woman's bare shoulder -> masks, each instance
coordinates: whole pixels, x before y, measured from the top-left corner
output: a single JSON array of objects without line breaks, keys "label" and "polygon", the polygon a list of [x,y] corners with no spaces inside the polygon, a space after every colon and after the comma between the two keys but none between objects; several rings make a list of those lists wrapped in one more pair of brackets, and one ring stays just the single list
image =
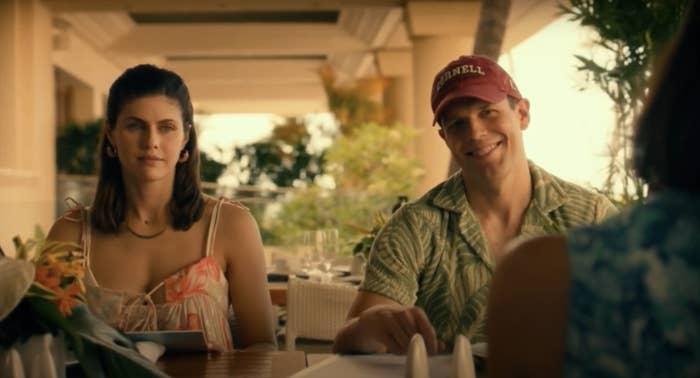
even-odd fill
[{"label": "woman's bare shoulder", "polygon": [[83,220],[83,209],[79,208],[75,208],[67,211],[59,218],[53,224],[47,236],[48,240],[66,241],[79,243],[81,239],[82,226]]},{"label": "woman's bare shoulder", "polygon": [[262,243],[258,224],[248,208],[238,202],[227,199],[224,199],[220,210],[217,239],[222,241],[226,246],[226,250],[230,253],[237,251],[235,254],[239,254],[243,251],[258,249],[262,249]]},{"label": "woman's bare shoulder", "polygon": [[228,198],[221,197],[217,199],[213,199],[214,203],[222,201],[219,223],[227,223],[231,226],[231,223],[255,221],[250,211],[246,206],[239,202]]}]

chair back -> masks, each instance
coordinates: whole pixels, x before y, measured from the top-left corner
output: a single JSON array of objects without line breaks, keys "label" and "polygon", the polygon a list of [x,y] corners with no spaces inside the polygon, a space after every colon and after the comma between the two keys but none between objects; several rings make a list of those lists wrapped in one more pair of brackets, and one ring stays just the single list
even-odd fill
[{"label": "chair back", "polygon": [[291,275],[288,282],[287,301],[287,316],[285,336],[286,350],[295,350],[295,341],[297,337],[319,340],[333,340],[338,330],[344,325],[346,316],[357,293],[357,287],[343,283],[324,283],[301,279]]}]

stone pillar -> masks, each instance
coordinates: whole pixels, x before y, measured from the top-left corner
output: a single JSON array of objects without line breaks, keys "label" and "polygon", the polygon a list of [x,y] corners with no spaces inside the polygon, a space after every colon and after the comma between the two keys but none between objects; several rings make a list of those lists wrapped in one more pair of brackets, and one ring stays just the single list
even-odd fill
[{"label": "stone pillar", "polygon": [[414,126],[413,113],[414,113],[412,52],[408,47],[404,49],[399,49],[379,51],[376,55],[379,68],[382,75],[389,78],[389,83],[385,92],[384,103],[389,114],[389,120],[406,125]]},{"label": "stone pillar", "polygon": [[404,75],[406,76],[397,76],[390,79],[390,83],[385,93],[385,104],[390,114],[390,119],[397,123],[410,126],[414,125],[413,115],[414,111],[413,84],[413,80],[412,76]]},{"label": "stone pillar", "polygon": [[461,55],[470,53],[473,45],[473,38],[457,36],[437,36],[433,37],[413,37],[413,58],[414,76],[413,80],[414,108],[414,118],[415,126],[422,135],[417,139],[415,148],[417,156],[423,163],[426,173],[422,182],[417,189],[418,194],[422,194],[444,180],[447,176],[451,156],[449,150],[439,135],[437,126],[432,126],[433,115],[430,103],[430,96],[434,75],[450,61]]},{"label": "stone pillar", "polygon": [[6,252],[13,252],[11,239],[15,234],[26,238],[33,235],[33,227],[38,224],[46,231],[55,218],[55,171],[54,78],[51,60],[52,28],[50,11],[38,0],[0,0],[0,80],[2,87],[0,95],[0,244]]},{"label": "stone pillar", "polygon": [[476,29],[480,12],[480,2],[472,1],[410,1],[405,5],[412,45],[413,87],[414,107],[414,124],[421,134],[416,143],[417,158],[421,160],[426,170],[426,175],[417,189],[416,195],[421,195],[442,181],[447,177],[450,158],[450,152],[438,134],[437,128],[432,126],[433,115],[430,103],[430,97],[432,82],[436,73],[450,61],[461,55],[472,53]]},{"label": "stone pillar", "polygon": [[17,123],[15,118],[17,113],[16,94],[18,81],[15,73],[18,69],[16,60],[17,50],[17,33],[15,9],[18,1],[0,0],[0,77],[2,81],[2,88],[0,92],[0,169],[8,169],[16,166],[18,158],[16,153],[18,146],[16,145]]}]

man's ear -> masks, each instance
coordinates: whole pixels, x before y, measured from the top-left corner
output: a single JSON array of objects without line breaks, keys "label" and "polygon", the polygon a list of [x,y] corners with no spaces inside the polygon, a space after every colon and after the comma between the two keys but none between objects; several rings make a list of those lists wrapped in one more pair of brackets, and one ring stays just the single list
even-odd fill
[{"label": "man's ear", "polygon": [[530,107],[529,100],[523,98],[517,103],[515,110],[517,114],[520,124],[520,129],[525,130],[529,127],[530,119]]}]

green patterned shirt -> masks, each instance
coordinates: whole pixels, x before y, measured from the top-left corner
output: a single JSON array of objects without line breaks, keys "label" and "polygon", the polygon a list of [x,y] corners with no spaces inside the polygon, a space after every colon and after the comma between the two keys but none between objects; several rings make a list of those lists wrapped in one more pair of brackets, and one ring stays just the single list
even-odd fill
[{"label": "green patterned shirt", "polygon": [[[485,341],[486,335],[485,324],[488,289],[494,268],[494,264],[478,220],[468,203],[459,171],[414,202],[404,206],[395,213],[379,233],[373,245],[361,290],[382,295],[404,305],[417,305],[425,310],[439,338],[450,346],[456,334],[464,334],[473,342]],[[607,198],[555,177],[530,162],[529,166],[533,184],[533,197],[526,212],[519,237],[564,231],[572,227],[597,223],[618,211]]]}]

